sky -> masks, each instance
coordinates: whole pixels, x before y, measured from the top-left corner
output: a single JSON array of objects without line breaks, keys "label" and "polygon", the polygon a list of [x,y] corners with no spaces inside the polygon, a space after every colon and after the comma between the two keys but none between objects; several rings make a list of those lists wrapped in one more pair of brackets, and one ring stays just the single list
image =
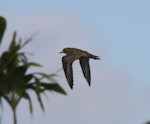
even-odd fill
[{"label": "sky", "polygon": [[[150,120],[150,65],[149,67],[150,60],[149,53],[150,39],[149,35],[150,29],[150,19],[149,15],[150,11],[150,0],[128,0],[124,1],[116,0],[70,0],[57,0],[53,1],[49,0],[42,1],[42,0],[23,1],[15,0],[11,1],[5,0],[0,0],[0,15],[5,17],[7,20],[7,27],[1,48],[0,53],[5,50],[10,42],[14,30],[17,30],[18,37],[22,37],[24,40],[34,34],[38,34],[34,37],[34,41],[26,46],[23,50],[33,54],[28,58],[32,61],[36,61],[44,66],[41,68],[31,69],[31,71],[41,71],[49,73],[52,73],[58,70],[62,67],[61,59],[64,54],[58,54],[64,47],[73,47],[82,49],[101,57],[101,60],[90,60],[92,82],[90,88],[88,85],[82,73],[78,61],[75,61],[73,65],[74,75],[74,88],[72,91],[68,85],[63,70],[61,70],[56,78],[58,82],[66,91],[68,95],[64,96],[56,93],[47,92],[48,98],[42,97],[45,105],[45,111],[43,112],[40,107],[34,94],[31,92],[34,105],[34,111],[32,115],[29,112],[28,102],[24,100],[21,101],[17,109],[18,124],[77,124],[143,124]],[[5,101],[4,104],[4,109],[1,113],[2,124],[12,124],[12,113],[10,108]]]}]

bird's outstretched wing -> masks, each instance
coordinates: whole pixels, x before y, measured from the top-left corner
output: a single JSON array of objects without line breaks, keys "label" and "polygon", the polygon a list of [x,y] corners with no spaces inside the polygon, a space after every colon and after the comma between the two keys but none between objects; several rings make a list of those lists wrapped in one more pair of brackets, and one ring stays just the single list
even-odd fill
[{"label": "bird's outstretched wing", "polygon": [[70,61],[68,60],[68,56],[64,56],[62,59],[62,62],[65,75],[69,85],[72,90],[73,87],[73,76],[72,65],[72,61]]},{"label": "bird's outstretched wing", "polygon": [[86,78],[87,81],[90,87],[91,81],[90,69],[89,62],[89,58],[81,57],[80,59],[80,63],[82,70],[83,73],[85,78]]}]

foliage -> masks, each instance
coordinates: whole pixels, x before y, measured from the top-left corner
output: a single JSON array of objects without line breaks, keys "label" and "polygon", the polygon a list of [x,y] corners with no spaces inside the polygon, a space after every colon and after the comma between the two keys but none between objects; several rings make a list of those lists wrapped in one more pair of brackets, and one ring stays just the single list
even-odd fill
[{"label": "foliage", "polygon": [[4,32],[6,28],[6,22],[5,18],[4,18],[0,16],[0,45],[1,43],[1,42]]},{"label": "foliage", "polygon": [[[36,95],[42,109],[43,110],[44,110],[44,106],[41,98],[41,94],[42,94],[46,91],[54,91],[61,94],[66,95],[66,93],[57,82],[56,80],[52,80],[54,75],[50,75],[45,73],[40,72],[32,73],[27,73],[30,67],[41,67],[41,65],[35,62],[29,62],[24,52],[21,52],[21,49],[32,40],[32,37],[28,39],[27,39],[23,44],[21,39],[20,38],[17,42],[16,38],[17,34],[15,31],[12,38],[12,40],[8,49],[8,50],[3,52],[0,57],[0,104],[2,104],[2,99],[6,100],[8,104],[9,104],[13,111],[14,117],[14,124],[18,123],[17,122],[16,115],[16,109],[21,99],[23,99],[28,100],[29,104],[30,111],[32,114],[33,110],[32,101],[30,96],[29,91],[30,90],[34,91]],[[0,44],[2,39],[6,27],[6,23],[4,18],[0,16]]]}]

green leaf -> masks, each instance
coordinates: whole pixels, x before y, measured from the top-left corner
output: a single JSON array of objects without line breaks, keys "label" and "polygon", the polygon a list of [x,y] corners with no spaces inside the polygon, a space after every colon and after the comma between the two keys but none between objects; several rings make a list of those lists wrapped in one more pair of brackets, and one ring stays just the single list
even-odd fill
[{"label": "green leaf", "polygon": [[34,85],[36,84],[34,83],[30,83],[26,85],[26,89],[31,89],[35,91],[36,89]]},{"label": "green leaf", "polygon": [[29,97],[28,93],[25,92],[23,96],[25,99],[28,99],[29,103],[30,112],[33,113],[32,101],[31,100],[30,95]]},{"label": "green leaf", "polygon": [[25,65],[30,66],[34,66],[41,67],[43,66],[39,64],[34,62],[30,62]]},{"label": "green leaf", "polygon": [[0,45],[2,40],[6,27],[6,19],[4,17],[0,16]]},{"label": "green leaf", "polygon": [[37,94],[38,100],[43,111],[44,111],[44,107],[40,94],[39,93]]},{"label": "green leaf", "polygon": [[41,72],[37,72],[39,73],[35,73],[41,75],[43,77],[41,79],[45,78],[51,81],[55,81],[56,80],[52,77],[55,75],[51,74],[46,74]]},{"label": "green leaf", "polygon": [[3,52],[0,58],[0,70],[4,68],[7,64],[8,63],[8,59],[10,59],[9,56],[9,52],[5,51],[6,52]]},{"label": "green leaf", "polygon": [[21,66],[20,66],[15,69],[15,73],[19,76],[24,76],[28,68],[26,67],[28,66],[23,66],[25,65]]},{"label": "green leaf", "polygon": [[34,78],[34,75],[30,74],[29,74],[25,76],[24,79],[25,83],[29,83],[29,81],[32,81],[30,80]]},{"label": "green leaf", "polygon": [[41,107],[44,112],[44,106],[41,98],[40,91],[40,83],[38,78],[34,79],[36,80],[36,81],[35,85],[36,83],[35,90],[36,94]]},{"label": "green leaf", "polygon": [[0,95],[0,105],[2,109],[3,107],[2,97]]},{"label": "green leaf", "polygon": [[46,83],[41,83],[41,86],[43,86],[45,90],[51,90],[59,93],[64,95],[68,95],[67,94],[59,84],[55,83],[50,83],[52,84]]},{"label": "green leaf", "polygon": [[11,43],[9,47],[9,51],[11,51],[12,53],[13,49],[15,49],[16,45],[16,34],[17,36],[16,32],[16,30],[13,34],[13,37]]},{"label": "green leaf", "polygon": [[28,60],[25,54],[26,53],[21,52],[19,54],[18,52],[20,62],[24,63],[24,64],[28,63]]}]

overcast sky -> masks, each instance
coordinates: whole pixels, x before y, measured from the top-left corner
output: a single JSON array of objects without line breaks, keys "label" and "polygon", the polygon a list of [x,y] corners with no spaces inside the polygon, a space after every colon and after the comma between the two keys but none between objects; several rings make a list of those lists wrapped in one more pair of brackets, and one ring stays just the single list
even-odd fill
[{"label": "overcast sky", "polygon": [[[56,78],[61,86],[65,89],[68,95],[66,96],[60,95],[56,93],[51,93],[47,92],[48,98],[42,97],[45,105],[45,112],[42,112],[35,96],[31,91],[34,107],[34,112],[32,116],[29,113],[28,101],[22,100],[17,109],[18,124],[99,124],[143,124],[149,120],[150,120],[150,74],[150,22],[150,0],[128,0],[124,1],[116,0],[57,0],[54,1],[50,0],[26,0],[22,1],[18,0],[0,0],[0,15],[4,16],[7,20],[7,30],[4,37],[0,52],[5,49],[6,49],[11,39],[13,31],[17,29],[18,37],[25,39],[33,34],[38,32],[38,35],[34,38],[34,42],[30,43],[23,50],[33,54],[33,56],[29,56],[30,60],[39,62],[44,67],[31,70],[34,71],[44,71],[48,73],[53,73],[62,67],[61,60],[62,54],[57,54],[65,47],[74,47],[82,49],[97,55],[102,59],[101,61],[95,60],[90,61],[92,81],[91,87],[88,87],[88,85],[82,74],[78,61],[73,64],[74,74],[74,89],[70,90],[62,70],[58,74]],[[12,124],[12,112],[8,105],[4,101],[4,109],[2,113],[2,124]]]}]

